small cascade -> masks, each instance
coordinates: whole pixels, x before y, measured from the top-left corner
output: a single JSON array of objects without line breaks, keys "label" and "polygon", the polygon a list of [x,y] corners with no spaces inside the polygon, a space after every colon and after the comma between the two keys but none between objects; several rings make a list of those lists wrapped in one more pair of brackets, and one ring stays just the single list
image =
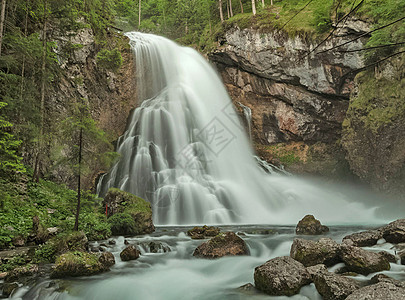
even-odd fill
[{"label": "small cascade", "polygon": [[279,167],[266,161],[261,159],[260,157],[255,155],[254,157],[259,166],[267,173],[275,175],[276,174],[281,174],[289,176],[291,176],[293,175],[285,170],[283,165],[282,165]]},{"label": "small cascade", "polygon": [[249,136],[250,141],[252,141],[252,134],[251,130],[252,120],[252,114],[251,109],[247,106],[246,106],[239,102],[237,102],[240,107],[242,108],[245,119],[248,126],[248,130]]}]

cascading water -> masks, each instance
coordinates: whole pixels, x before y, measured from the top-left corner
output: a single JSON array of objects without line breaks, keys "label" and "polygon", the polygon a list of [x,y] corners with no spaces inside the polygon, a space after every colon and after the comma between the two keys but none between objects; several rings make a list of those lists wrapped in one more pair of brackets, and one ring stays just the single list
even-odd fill
[{"label": "cascading water", "polygon": [[293,224],[308,212],[331,223],[371,222],[373,209],[366,210],[362,205],[350,203],[345,195],[338,193],[334,194],[296,178],[267,174],[255,162],[249,141],[230,99],[218,75],[205,59],[192,49],[180,46],[169,40],[155,35],[133,32],[127,34],[136,59],[139,98],[142,102],[133,114],[126,132],[119,140],[117,150],[121,156],[120,161],[99,181],[98,192],[102,197],[113,186],[145,198],[152,203],[154,214],[154,222],[159,225],[173,224],[227,224],[242,223],[246,224],[271,223]]},{"label": "cascading water", "polygon": [[252,120],[252,114],[251,109],[247,106],[243,105],[242,103],[238,102],[238,105],[242,108],[244,116],[246,120],[247,125],[248,127],[249,139],[252,140],[251,126]]}]

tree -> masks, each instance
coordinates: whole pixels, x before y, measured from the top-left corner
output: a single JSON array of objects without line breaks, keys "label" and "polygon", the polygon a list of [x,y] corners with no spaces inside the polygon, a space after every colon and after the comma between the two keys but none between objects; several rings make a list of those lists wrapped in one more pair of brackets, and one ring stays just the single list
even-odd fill
[{"label": "tree", "polygon": [[139,0],[138,15],[139,13],[138,18],[139,18],[138,21],[138,28],[140,28],[141,24],[141,0]]},{"label": "tree", "polygon": [[219,7],[220,19],[223,24],[224,21],[223,13],[222,4],[222,0],[219,0]]},{"label": "tree", "polygon": [[252,0],[252,9],[253,15],[256,15],[256,9],[255,0]]},{"label": "tree", "polygon": [[[59,164],[63,164],[70,165],[77,180],[77,202],[76,207],[74,231],[78,231],[82,191],[82,176],[89,174],[96,164],[100,164],[107,168],[116,157],[115,152],[112,152],[113,147],[108,140],[104,131],[99,128],[94,120],[91,116],[89,107],[85,99],[80,99],[72,106],[72,115],[61,122],[61,134],[60,139],[64,141],[64,145],[65,151],[61,151],[69,154],[59,159]],[[71,148],[72,143],[76,146]]]},{"label": "tree", "polygon": [[[265,6],[265,2],[266,1],[262,0],[262,8],[266,7]],[[272,4],[271,3],[271,5],[272,5]]]},{"label": "tree", "polygon": [[229,0],[229,4],[230,16],[233,17],[232,1],[233,0]]},{"label": "tree", "polygon": [[244,12],[244,10],[242,0],[239,0],[241,11],[242,15]]}]

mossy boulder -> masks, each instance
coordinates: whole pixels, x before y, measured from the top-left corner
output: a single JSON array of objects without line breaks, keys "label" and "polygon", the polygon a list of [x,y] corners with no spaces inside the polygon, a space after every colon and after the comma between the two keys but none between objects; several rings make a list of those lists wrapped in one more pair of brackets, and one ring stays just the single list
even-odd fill
[{"label": "mossy boulder", "polygon": [[[103,205],[107,212],[108,221],[111,225],[111,230],[114,235],[137,235],[151,233],[155,230],[152,220],[152,211],[150,203],[134,195],[112,187],[107,193],[103,201]],[[115,214],[119,214],[118,216],[114,217]],[[132,218],[133,222],[129,219]]]},{"label": "mossy boulder", "polygon": [[377,253],[370,252],[358,247],[350,246],[343,244],[341,246],[341,257],[343,262],[345,263],[348,270],[349,271],[355,272],[360,274],[367,275],[371,273],[378,272],[386,270],[390,270],[390,266],[389,262],[385,256]]},{"label": "mossy boulder", "polygon": [[9,272],[8,273],[4,280],[6,283],[10,283],[14,282],[19,281],[24,278],[31,277],[37,274],[39,271],[38,265],[34,264],[26,264],[28,265],[18,267]]},{"label": "mossy boulder", "polygon": [[324,264],[328,266],[331,266],[341,261],[339,255],[340,246],[336,242],[329,238],[322,238],[317,242],[309,240],[301,239],[294,239],[290,252],[290,256],[294,259],[302,263],[305,267],[313,266],[319,264]]},{"label": "mossy boulder", "polygon": [[114,255],[110,252],[104,252],[100,254],[99,261],[104,267],[105,268],[109,268],[115,265],[115,259]]},{"label": "mossy boulder", "polygon": [[120,253],[120,257],[122,261],[127,261],[134,260],[138,259],[140,255],[140,250],[139,252],[138,248],[133,245],[131,245],[127,247]]},{"label": "mossy boulder", "polygon": [[212,259],[219,258],[225,256],[248,255],[249,251],[247,246],[245,242],[233,232],[224,232],[226,233],[221,233],[196,248],[192,256],[203,258],[208,258]]},{"label": "mossy boulder", "polygon": [[216,236],[217,235],[220,233],[220,229],[217,227],[209,226],[205,225],[201,227],[194,227],[194,228],[187,231],[187,235],[191,237],[193,239],[204,239]]},{"label": "mossy boulder", "polygon": [[296,227],[296,234],[299,235],[319,235],[325,233],[329,231],[329,227],[322,225],[320,221],[316,219],[313,215],[307,215],[301,220],[300,220]]},{"label": "mossy boulder", "polygon": [[76,251],[72,251],[64,254],[58,257],[54,266],[51,273],[51,278],[60,278],[71,277],[88,276],[98,274],[109,270],[108,263],[106,264],[103,259],[100,260],[98,256],[94,254],[86,252]]},{"label": "mossy boulder", "polygon": [[303,264],[289,257],[278,257],[268,261],[264,264],[255,268],[254,275],[254,279],[256,288],[272,296],[292,296],[298,293],[302,286],[309,284],[311,281],[311,277]]}]

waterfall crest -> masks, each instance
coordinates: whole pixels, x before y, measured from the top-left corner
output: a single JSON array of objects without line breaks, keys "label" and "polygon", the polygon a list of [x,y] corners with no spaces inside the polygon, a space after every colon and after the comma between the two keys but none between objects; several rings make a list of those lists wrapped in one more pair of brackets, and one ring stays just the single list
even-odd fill
[{"label": "waterfall crest", "polygon": [[[292,178],[275,174],[269,175],[260,168],[255,161],[249,140],[227,93],[218,75],[205,59],[192,49],[180,46],[169,40],[155,35],[133,32],[128,34],[136,61],[140,105],[133,113],[126,132],[118,141],[117,151],[120,155],[120,160],[98,183],[98,194],[103,197],[110,187],[116,187],[147,199],[152,204],[155,224],[162,225],[256,223],[294,223],[306,213],[316,213],[319,218],[329,213],[336,217],[336,208],[348,204],[342,195],[336,196],[333,202],[329,193]],[[355,204],[343,217],[357,216],[355,221],[361,222],[357,212],[362,209],[362,215],[371,220],[362,206]],[[297,185],[301,185],[301,190],[297,190]],[[332,218],[332,222],[341,220]]]}]

